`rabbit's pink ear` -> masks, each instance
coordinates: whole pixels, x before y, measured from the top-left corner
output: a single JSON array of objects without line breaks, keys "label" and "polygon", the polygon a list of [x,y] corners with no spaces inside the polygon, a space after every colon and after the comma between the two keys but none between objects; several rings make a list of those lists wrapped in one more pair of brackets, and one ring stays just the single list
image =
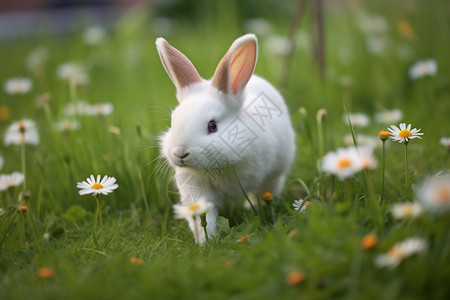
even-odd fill
[{"label": "rabbit's pink ear", "polygon": [[247,34],[235,40],[227,52],[218,65],[212,79],[212,85],[221,91],[228,94],[231,93],[235,95],[241,93],[252,75],[256,65],[257,55],[257,39],[255,35],[251,34]]},{"label": "rabbit's pink ear", "polygon": [[156,41],[156,45],[162,62],[165,69],[178,91],[190,84],[195,83],[203,81],[202,80],[196,69],[188,58],[178,50],[170,45],[164,38],[158,38]]}]

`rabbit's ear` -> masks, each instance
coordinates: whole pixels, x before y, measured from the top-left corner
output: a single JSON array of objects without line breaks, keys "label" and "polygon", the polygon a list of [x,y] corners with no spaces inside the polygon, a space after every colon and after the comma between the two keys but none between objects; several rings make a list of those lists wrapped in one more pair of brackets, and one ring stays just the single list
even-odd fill
[{"label": "rabbit's ear", "polygon": [[164,67],[169,76],[176,87],[178,91],[190,84],[195,83],[203,81],[202,80],[196,69],[188,58],[178,50],[170,45],[164,38],[157,38],[156,43],[157,49]]},{"label": "rabbit's ear", "polygon": [[255,35],[251,34],[247,34],[235,40],[227,52],[218,65],[212,79],[212,85],[221,91],[227,94],[231,93],[236,95],[242,92],[253,73],[256,64],[257,56],[257,39]]}]

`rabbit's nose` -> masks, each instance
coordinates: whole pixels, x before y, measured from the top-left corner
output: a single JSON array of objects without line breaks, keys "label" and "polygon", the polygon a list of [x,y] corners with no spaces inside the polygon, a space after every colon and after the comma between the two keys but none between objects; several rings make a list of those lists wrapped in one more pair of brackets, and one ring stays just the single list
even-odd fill
[{"label": "rabbit's nose", "polygon": [[181,159],[183,159],[187,157],[190,153],[188,152],[186,152],[186,148],[182,147],[180,147],[176,149],[175,148],[174,155]]}]

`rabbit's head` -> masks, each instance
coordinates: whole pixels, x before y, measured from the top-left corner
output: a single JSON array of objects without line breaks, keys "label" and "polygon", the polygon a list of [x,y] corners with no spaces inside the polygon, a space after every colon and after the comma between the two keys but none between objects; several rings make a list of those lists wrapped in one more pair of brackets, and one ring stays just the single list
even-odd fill
[{"label": "rabbit's head", "polygon": [[176,88],[179,104],[172,113],[170,129],[161,137],[162,153],[172,165],[180,167],[190,167],[203,169],[214,168],[224,168],[233,163],[238,159],[232,152],[224,137],[224,130],[232,125],[241,112],[245,96],[245,88],[253,73],[256,64],[257,54],[257,41],[255,35],[247,34],[234,42],[217,67],[211,80],[202,79],[190,60],[161,37],[156,40],[157,49],[164,67]]}]

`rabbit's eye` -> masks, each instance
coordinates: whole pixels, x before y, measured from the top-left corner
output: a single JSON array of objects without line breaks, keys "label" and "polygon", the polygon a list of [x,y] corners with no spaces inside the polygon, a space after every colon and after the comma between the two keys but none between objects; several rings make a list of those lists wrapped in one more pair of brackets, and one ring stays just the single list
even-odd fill
[{"label": "rabbit's eye", "polygon": [[216,121],[212,120],[208,122],[208,134],[209,134],[213,133],[217,131],[217,126]]}]

